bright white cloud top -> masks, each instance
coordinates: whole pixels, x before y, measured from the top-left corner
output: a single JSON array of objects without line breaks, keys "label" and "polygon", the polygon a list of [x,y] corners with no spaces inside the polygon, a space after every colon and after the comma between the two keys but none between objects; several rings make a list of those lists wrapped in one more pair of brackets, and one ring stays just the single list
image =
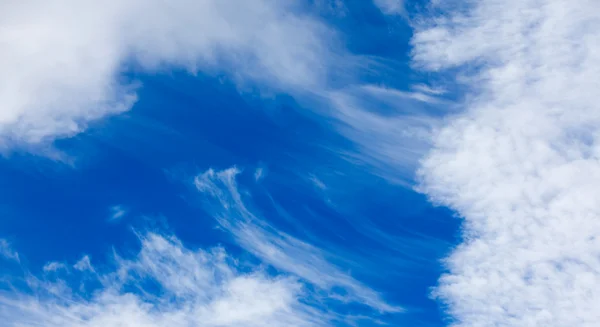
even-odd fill
[{"label": "bright white cloud top", "polygon": [[447,261],[449,273],[442,278],[436,294],[447,303],[457,326],[596,326],[600,320],[600,215],[600,108],[597,98],[600,81],[600,2],[592,0],[522,0],[514,1],[483,0],[469,1],[458,9],[449,4],[429,26],[421,26],[414,38],[414,58],[417,64],[432,70],[458,69],[462,79],[472,91],[465,103],[466,111],[440,130],[433,150],[422,163],[422,190],[438,202],[456,209],[465,219],[465,241]]},{"label": "bright white cloud top", "polygon": [[310,17],[297,14],[295,1],[206,1],[184,0],[167,1],[113,0],[103,2],[16,0],[0,2],[0,44],[3,50],[0,54],[0,97],[2,101],[0,112],[0,147],[6,148],[19,144],[35,145],[59,137],[71,136],[80,132],[91,122],[103,117],[128,110],[136,99],[135,88],[120,75],[127,68],[136,67],[152,72],[165,68],[188,69],[191,73],[201,70],[208,72],[226,72],[239,82],[259,81],[275,87],[307,88],[321,79],[319,66],[327,66],[329,57],[324,55],[330,33],[323,25]]}]

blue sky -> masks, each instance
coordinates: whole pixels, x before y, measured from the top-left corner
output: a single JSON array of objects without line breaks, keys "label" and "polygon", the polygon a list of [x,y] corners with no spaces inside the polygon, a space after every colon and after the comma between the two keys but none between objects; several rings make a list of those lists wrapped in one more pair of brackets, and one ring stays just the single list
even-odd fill
[{"label": "blue sky", "polygon": [[[594,190],[598,183],[596,105],[585,90],[597,80],[598,61],[591,55],[598,34],[583,26],[600,23],[597,17],[584,14],[595,4],[546,1],[540,10],[534,1],[511,1],[505,6],[494,0],[444,4],[434,1],[367,0],[259,1],[252,2],[179,0],[169,4],[130,0],[109,2],[104,6],[36,1],[0,4],[0,24],[7,32],[0,37],[12,50],[0,57],[9,76],[0,80],[0,94],[6,99],[0,117],[0,315],[9,326],[125,326],[130,327],[205,326],[592,326],[600,276],[597,272],[598,203]],[[557,44],[577,55],[577,61],[552,49]],[[567,77],[552,77],[553,68]],[[561,33],[549,33],[556,24]]]}]

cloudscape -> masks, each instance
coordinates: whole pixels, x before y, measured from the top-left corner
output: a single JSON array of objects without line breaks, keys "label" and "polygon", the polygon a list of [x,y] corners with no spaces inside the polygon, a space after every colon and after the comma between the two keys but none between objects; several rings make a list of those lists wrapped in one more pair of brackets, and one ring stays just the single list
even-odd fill
[{"label": "cloudscape", "polygon": [[597,326],[600,315],[600,145],[600,113],[595,95],[600,83],[600,2],[593,0],[297,0],[138,0],[76,1],[7,0],[0,3],[0,277],[0,325],[10,327],[254,327],[425,326],[478,327]]}]

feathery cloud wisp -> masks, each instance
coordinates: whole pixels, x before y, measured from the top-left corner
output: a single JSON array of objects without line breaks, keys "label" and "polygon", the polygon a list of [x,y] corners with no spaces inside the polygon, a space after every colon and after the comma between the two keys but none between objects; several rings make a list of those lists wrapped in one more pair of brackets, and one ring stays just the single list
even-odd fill
[{"label": "feathery cloud wisp", "polygon": [[29,289],[20,291],[0,291],[0,317],[6,327],[30,327],[37,326],[60,327],[101,327],[112,326],[135,327],[177,327],[200,326],[206,327],[249,326],[253,327],[280,326],[328,326],[332,316],[307,304],[310,298],[302,283],[290,276],[272,276],[261,270],[245,271],[222,249],[218,248],[207,251],[186,249],[178,239],[164,237],[156,234],[148,234],[141,238],[142,248],[132,260],[115,257],[116,267],[106,272],[84,270],[83,283],[90,283],[94,292],[86,293],[83,287],[71,288],[70,284],[77,284],[72,275],[64,279],[39,279],[30,275],[28,281]]},{"label": "feathery cloud wisp", "polygon": [[[209,196],[208,201],[208,209],[222,227],[232,234],[239,245],[263,261],[281,270],[295,275],[315,286],[330,293],[335,297],[344,297],[344,300],[363,304],[381,312],[397,312],[402,310],[388,303],[382,299],[381,295],[353,278],[328,261],[323,250],[277,230],[247,208],[238,189],[236,177],[240,170],[232,168],[221,171],[215,171],[211,169],[196,177],[194,183],[197,189]],[[334,294],[333,288],[344,288],[346,295]]]},{"label": "feathery cloud wisp", "polygon": [[10,243],[5,239],[0,239],[0,256],[1,256],[7,259],[16,261],[20,261],[18,252],[14,251]]},{"label": "feathery cloud wisp", "polygon": [[374,4],[385,14],[390,15],[404,15],[405,13],[404,0],[373,0]]}]

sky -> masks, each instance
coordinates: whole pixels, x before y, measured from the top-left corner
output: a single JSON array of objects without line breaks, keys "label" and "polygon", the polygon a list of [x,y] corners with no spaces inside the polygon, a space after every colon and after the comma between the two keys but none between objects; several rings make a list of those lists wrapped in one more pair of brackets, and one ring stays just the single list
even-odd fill
[{"label": "sky", "polygon": [[17,1],[0,1],[0,285],[0,321],[6,327],[253,327],[426,326],[476,327],[595,326],[600,319],[600,113],[595,95],[600,83],[600,2],[593,0],[277,0],[197,0]]}]

